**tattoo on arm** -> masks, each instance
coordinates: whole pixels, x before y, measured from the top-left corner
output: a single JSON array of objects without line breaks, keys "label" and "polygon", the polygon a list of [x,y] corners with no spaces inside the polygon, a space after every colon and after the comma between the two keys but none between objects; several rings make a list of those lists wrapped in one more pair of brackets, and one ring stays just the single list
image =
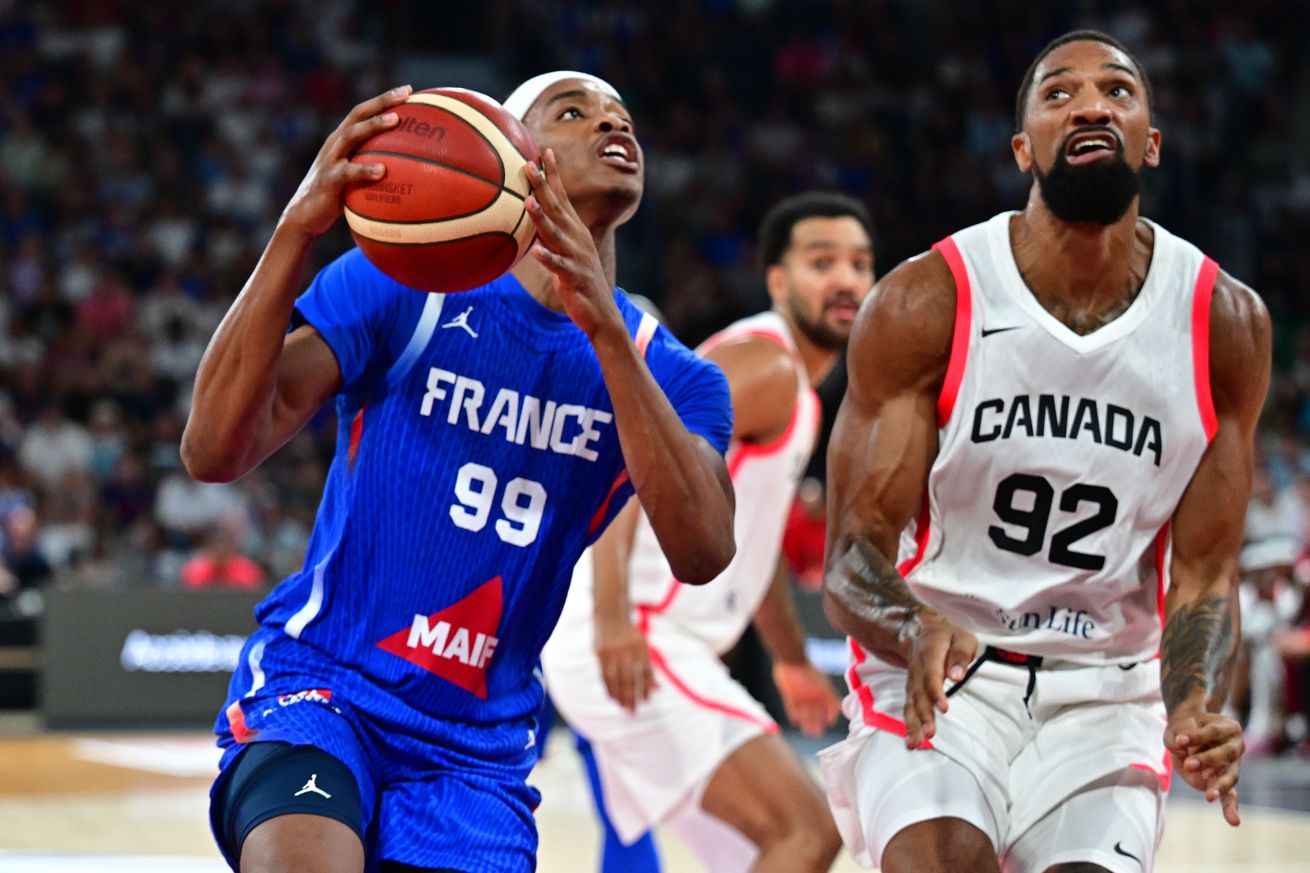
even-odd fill
[{"label": "tattoo on arm", "polygon": [[1181,606],[1170,616],[1163,632],[1161,651],[1162,690],[1167,709],[1172,712],[1176,706],[1200,693],[1204,694],[1207,709],[1217,709],[1226,695],[1232,651],[1235,643],[1232,596],[1216,596]]},{"label": "tattoo on arm", "polygon": [[852,635],[862,642],[863,630],[871,636],[881,637],[891,644],[902,642],[924,607],[915,597],[892,562],[866,538],[860,537],[851,542],[845,553],[829,573],[828,588],[857,626]]}]

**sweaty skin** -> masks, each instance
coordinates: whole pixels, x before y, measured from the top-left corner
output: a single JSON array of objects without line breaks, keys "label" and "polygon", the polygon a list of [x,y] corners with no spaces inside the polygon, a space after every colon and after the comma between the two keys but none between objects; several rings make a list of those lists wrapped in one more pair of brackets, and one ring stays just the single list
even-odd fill
[{"label": "sweaty skin", "polygon": [[[977,652],[977,639],[916,600],[893,565],[899,533],[914,517],[937,451],[936,403],[948,362],[954,318],[955,286],[943,259],[933,251],[904,263],[889,274],[860,313],[848,352],[850,384],[829,448],[829,567],[825,582],[825,609],[835,625],[887,662],[907,666],[906,743],[912,749],[934,735],[936,711],[948,711],[943,678],[959,679]],[[1239,723],[1219,713],[1236,647],[1237,557],[1251,485],[1254,432],[1270,373],[1270,327],[1267,311],[1250,289],[1221,271],[1216,281],[1210,313],[1211,385],[1219,428],[1173,515],[1172,585],[1166,600],[1161,656],[1163,694],[1169,716],[1164,738],[1182,778],[1222,805],[1226,821],[1239,824],[1236,782],[1243,747]],[[1109,226],[1064,223],[1049,212],[1034,182],[1026,208],[1011,221],[1011,242],[1020,271],[1037,301],[1069,327],[1084,334],[1108,323],[1132,303],[1149,266],[1152,233],[1138,218],[1137,200],[1122,219]],[[1133,167],[1158,163],[1160,142],[1127,57],[1100,42],[1076,41],[1052,51],[1038,67],[1023,130],[1012,143],[1020,170],[1050,165],[1067,134],[1091,124],[1115,130]]]},{"label": "sweaty skin", "polygon": [[[547,179],[533,166],[527,175],[534,192],[526,204],[538,231],[538,242],[514,271],[524,287],[546,306],[567,313],[592,342],[614,405],[615,421],[630,478],[651,514],[652,524],[681,578],[690,583],[704,583],[719,573],[733,557],[733,493],[723,460],[705,440],[689,434],[644,364],[613,302],[615,229],[637,209],[642,189],[639,159],[633,172],[607,165],[596,156],[596,145],[607,136],[626,136],[636,147],[623,105],[575,80],[566,80],[548,88],[527,115],[526,125],[544,151]],[[265,252],[211,340],[197,373],[191,413],[182,440],[182,458],[190,474],[202,481],[233,481],[252,469],[289,440],[342,386],[341,370],[329,346],[311,325],[285,333],[308,259],[317,238],[340,217],[342,188],[350,181],[383,177],[382,165],[349,163],[348,157],[365,139],[397,123],[397,114],[386,110],[403,102],[412,89],[405,85],[357,105],[327,140],[280,219]],[[572,112],[542,118],[541,107],[557,108],[555,97],[567,89]],[[685,513],[687,505],[703,507],[703,512]],[[573,189],[577,208],[566,191]],[[557,147],[567,160],[557,161]]]}]

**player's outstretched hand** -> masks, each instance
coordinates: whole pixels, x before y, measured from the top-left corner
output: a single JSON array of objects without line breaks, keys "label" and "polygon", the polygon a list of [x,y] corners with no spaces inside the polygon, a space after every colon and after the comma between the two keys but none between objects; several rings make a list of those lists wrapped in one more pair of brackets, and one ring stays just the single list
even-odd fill
[{"label": "player's outstretched hand", "polygon": [[912,639],[908,659],[906,699],[904,714],[907,748],[918,748],[935,735],[935,711],[948,712],[945,683],[947,679],[956,682],[962,681],[968,666],[977,655],[978,641],[974,635],[953,625],[937,613],[925,610],[919,618],[919,628]]},{"label": "player's outstretched hand", "polygon": [[595,625],[595,649],[608,695],[621,706],[634,713],[637,705],[646,700],[657,685],[654,675],[645,638],[625,617],[597,618]]},{"label": "player's outstretched hand", "polygon": [[572,321],[590,337],[606,322],[621,319],[613,299],[613,290],[605,276],[599,253],[591,233],[576,213],[563,187],[553,150],[547,148],[543,155],[544,172],[531,162],[523,169],[533,193],[524,204],[536,227],[537,239],[531,250],[532,255],[554,275],[556,291]]},{"label": "player's outstretched hand", "polygon": [[384,177],[385,167],[379,163],[351,163],[349,159],[358,146],[372,136],[396,124],[400,118],[389,109],[404,102],[412,91],[411,85],[397,87],[356,105],[325,141],[309,170],[283,212],[282,221],[315,236],[322,234],[342,215],[343,186],[352,181],[372,181]]},{"label": "player's outstretched hand", "polygon": [[1236,788],[1239,778],[1240,765],[1245,746],[1239,721],[1222,714],[1199,711],[1185,711],[1172,715],[1164,733],[1164,741],[1171,754],[1175,771],[1190,785],[1203,792],[1208,802],[1220,801],[1225,820],[1232,826],[1240,825],[1239,803]]},{"label": "player's outstretched hand", "polygon": [[777,661],[773,668],[773,678],[782,700],[788,719],[806,735],[819,736],[834,723],[840,710],[840,703],[827,677],[810,663],[796,664]]}]

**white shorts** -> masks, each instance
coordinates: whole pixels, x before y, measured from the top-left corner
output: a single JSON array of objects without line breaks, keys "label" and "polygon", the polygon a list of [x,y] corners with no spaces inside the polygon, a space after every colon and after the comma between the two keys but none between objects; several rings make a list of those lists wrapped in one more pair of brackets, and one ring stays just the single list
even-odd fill
[{"label": "white shorts", "polygon": [[721,763],[746,742],[762,734],[776,732],[777,726],[758,702],[731,676],[716,652],[705,642],[666,624],[653,624],[647,636],[658,688],[632,714],[613,701],[607,693],[589,633],[572,633],[561,624],[541,655],[547,689],[561,715],[592,744],[611,821],[623,843],[631,843],[649,829],[680,813],[698,806],[709,780]]},{"label": "white shorts", "polygon": [[929,748],[906,750],[903,721],[905,670],[877,662],[864,668],[868,684],[858,683],[843,705],[852,725],[848,739],[820,753],[829,802],[846,846],[861,864],[875,866],[895,834],[911,824],[943,817],[962,818],[988,835],[1007,873],[1040,873],[1053,863],[1093,862],[1117,873],[1149,873],[1163,829],[1164,801],[1171,773],[1163,741],[1165,710],[1160,698],[1158,661],[1143,662],[1131,668],[1059,665],[1035,669],[987,660],[949,698],[949,712],[936,714],[937,730]]}]

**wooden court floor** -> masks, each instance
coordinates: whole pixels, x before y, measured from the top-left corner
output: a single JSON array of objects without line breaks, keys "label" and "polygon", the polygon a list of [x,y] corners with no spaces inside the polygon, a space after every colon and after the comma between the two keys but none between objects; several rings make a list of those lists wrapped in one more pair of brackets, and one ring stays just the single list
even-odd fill
[{"label": "wooden court floor", "polygon": [[[0,735],[0,870],[4,873],[107,873],[113,871],[220,873],[225,869],[213,848],[206,821],[207,790],[217,755],[207,734],[54,734]],[[1243,825],[1235,831],[1224,825],[1217,810],[1183,797],[1171,802],[1168,831],[1155,870],[1168,873],[1310,873],[1310,814],[1245,806]],[[571,743],[558,737],[532,778],[545,797],[537,815],[541,833],[540,873],[590,873],[596,869],[598,837],[582,772]],[[694,873],[703,869],[673,835],[658,834],[665,871],[669,873]],[[834,869],[843,873],[860,869],[844,855]]]}]

